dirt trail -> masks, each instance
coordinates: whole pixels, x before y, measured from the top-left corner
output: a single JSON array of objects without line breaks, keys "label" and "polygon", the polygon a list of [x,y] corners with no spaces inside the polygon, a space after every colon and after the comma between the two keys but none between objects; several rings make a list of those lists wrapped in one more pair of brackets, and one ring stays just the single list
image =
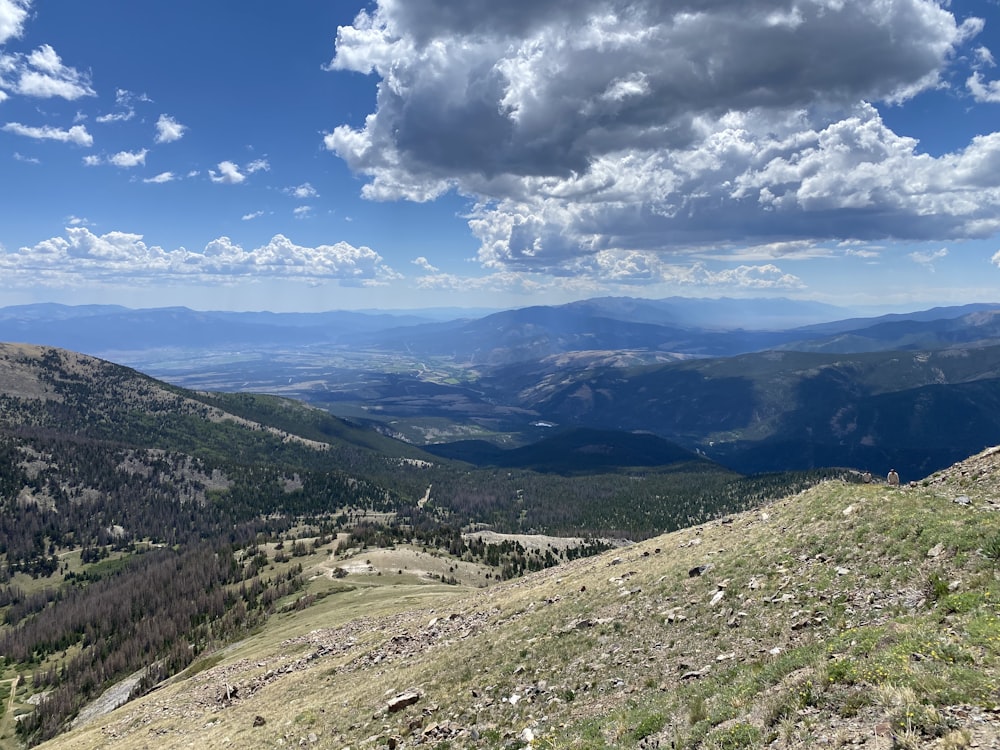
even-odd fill
[{"label": "dirt trail", "polygon": [[11,679],[5,681],[10,682],[10,694],[6,708],[2,718],[0,718],[0,738],[12,733],[14,720],[14,709],[16,692],[20,677],[18,675]]}]

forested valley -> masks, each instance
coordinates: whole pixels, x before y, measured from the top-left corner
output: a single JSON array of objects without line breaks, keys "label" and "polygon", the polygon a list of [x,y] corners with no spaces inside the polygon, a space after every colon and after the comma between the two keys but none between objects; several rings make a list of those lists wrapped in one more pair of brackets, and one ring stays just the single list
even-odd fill
[{"label": "forested valley", "polygon": [[[319,551],[335,559],[346,551],[412,545],[429,553],[489,566],[491,580],[503,580],[606,549],[627,539],[640,539],[747,508],[844,472],[818,472],[742,477],[705,461],[589,474],[477,468],[433,456],[312,408],[274,397],[196,393],[170,387],[122,367],[62,351],[5,345],[0,350],[0,459],[0,650],[5,674],[26,680],[38,706],[16,722],[19,736],[30,745],[59,733],[86,703],[125,677],[135,675],[134,696],[191,665],[199,656],[247,635],[278,610],[307,605],[298,557]],[[488,542],[467,532],[482,529],[505,533],[573,536],[580,542],[563,548],[534,549],[515,540]],[[441,583],[459,582],[445,574]]]}]

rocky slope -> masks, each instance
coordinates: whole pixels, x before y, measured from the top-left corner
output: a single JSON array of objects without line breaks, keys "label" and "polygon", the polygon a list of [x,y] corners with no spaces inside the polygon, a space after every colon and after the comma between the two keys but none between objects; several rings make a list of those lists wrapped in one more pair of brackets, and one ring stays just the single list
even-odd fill
[{"label": "rocky slope", "polygon": [[355,589],[327,596],[303,611],[280,616],[254,637],[202,662],[154,692],[44,746],[49,748],[312,747],[320,748],[513,747],[779,747],[948,748],[1000,746],[1000,577],[1000,452],[993,449],[907,488],[830,482],[765,507],[478,591],[405,582],[378,586],[348,576]]}]

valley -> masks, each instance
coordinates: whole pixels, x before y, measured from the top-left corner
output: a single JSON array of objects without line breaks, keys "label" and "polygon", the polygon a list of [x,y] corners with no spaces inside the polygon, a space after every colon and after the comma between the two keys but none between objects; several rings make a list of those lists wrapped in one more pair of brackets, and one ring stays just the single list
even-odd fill
[{"label": "valley", "polygon": [[[162,747],[314,745],[320,747],[811,747],[817,744],[965,747],[995,739],[998,538],[999,350],[988,311],[957,308],[906,317],[757,332],[671,328],[669,348],[650,308],[603,300],[596,307],[634,316],[594,328],[642,346],[592,350],[593,310],[553,308],[491,318],[495,340],[478,320],[354,323],[349,335],[295,318],[293,342],[222,343],[219,321],[202,315],[201,342],[123,339],[104,352],[119,323],[153,325],[163,312],[99,311],[106,329],[93,329],[93,311],[73,311],[96,349],[133,365],[49,345],[0,344],[0,613],[1,747],[142,747],[153,736]],[[277,315],[238,323],[280,338],[290,331]],[[904,486],[893,490],[881,480],[889,466],[899,469]],[[446,354],[440,342],[476,340]],[[172,326],[188,313],[171,309]],[[855,342],[880,341],[877,352]]]}]

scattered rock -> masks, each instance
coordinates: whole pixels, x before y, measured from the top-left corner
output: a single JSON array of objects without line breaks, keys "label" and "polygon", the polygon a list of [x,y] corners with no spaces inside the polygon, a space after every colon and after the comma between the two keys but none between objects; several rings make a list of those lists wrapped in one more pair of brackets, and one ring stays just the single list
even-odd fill
[{"label": "scattered rock", "polygon": [[260,727],[266,725],[266,720],[263,716],[257,715],[254,719],[252,725],[254,727]]},{"label": "scattered rock", "polygon": [[681,675],[681,680],[685,680],[696,679],[701,677],[707,674],[710,670],[710,665],[708,665],[699,670],[688,671]]},{"label": "scattered rock", "polygon": [[414,691],[408,691],[396,695],[394,698],[390,699],[387,705],[387,709],[390,713],[394,713],[418,702],[420,698],[420,694]]},{"label": "scattered rock", "polygon": [[942,543],[938,543],[927,552],[926,555],[929,558],[936,558],[940,556],[944,551],[944,546]]},{"label": "scattered rock", "polygon": [[690,569],[688,572],[689,577],[697,577],[702,575],[708,572],[713,568],[713,564],[707,564],[703,565],[700,565]]}]

